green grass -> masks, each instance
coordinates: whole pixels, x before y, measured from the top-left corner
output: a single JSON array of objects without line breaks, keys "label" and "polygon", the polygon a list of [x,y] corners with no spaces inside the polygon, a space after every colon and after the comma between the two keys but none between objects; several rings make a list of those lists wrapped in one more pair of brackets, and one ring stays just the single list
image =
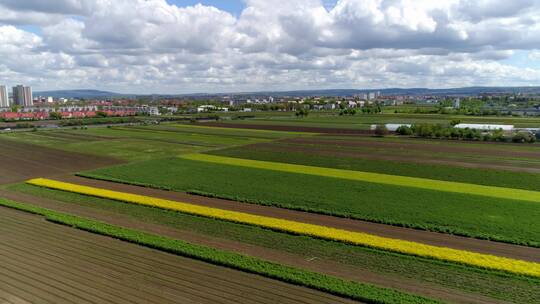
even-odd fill
[{"label": "green grass", "polygon": [[276,162],[350,170],[389,174],[392,175],[407,176],[459,182],[493,186],[540,191],[540,174],[499,170],[467,168],[445,165],[425,164],[349,157],[332,157],[328,155],[318,155],[315,149],[314,153],[305,153],[287,149],[287,144],[277,142],[264,145],[259,145],[248,147],[236,147],[206,152],[212,155]]},{"label": "green grass", "polygon": [[540,224],[537,219],[540,218],[540,203],[496,198],[411,188],[301,174],[201,162],[175,158],[170,158],[101,169],[80,174],[88,177],[147,186],[178,191],[186,191],[247,202],[353,218],[388,224],[518,244],[540,247]]},{"label": "green grass", "polygon": [[23,184],[9,186],[10,190],[59,201],[128,216],[146,222],[168,226],[181,231],[188,231],[200,234],[234,241],[303,256],[307,259],[319,259],[332,261],[353,267],[359,271],[364,270],[394,277],[413,280],[457,290],[479,294],[494,298],[522,303],[532,303],[540,299],[540,291],[535,287],[540,281],[512,275],[500,272],[488,271],[427,259],[392,253],[301,236],[287,234],[257,227],[195,216],[144,206],[121,203],[115,201]]},{"label": "green grass", "polygon": [[215,264],[257,274],[289,283],[295,284],[370,303],[439,303],[437,301],[422,297],[401,292],[396,290],[383,288],[367,284],[344,280],[334,277],[287,266],[232,252],[197,245],[174,239],[108,224],[90,219],[75,216],[16,202],[0,199],[0,205],[7,207],[45,216],[47,220],[65,225],[149,247]]}]

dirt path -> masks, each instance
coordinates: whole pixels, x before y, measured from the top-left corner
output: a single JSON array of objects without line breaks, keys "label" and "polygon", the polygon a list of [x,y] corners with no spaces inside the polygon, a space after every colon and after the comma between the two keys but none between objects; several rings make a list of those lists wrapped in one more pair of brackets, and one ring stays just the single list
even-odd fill
[{"label": "dirt path", "polygon": [[27,179],[35,177],[64,175],[73,172],[94,169],[121,163],[120,160],[65,151],[28,144],[10,140],[0,139],[0,149],[2,157],[0,169],[0,184],[5,184],[23,181]]},{"label": "dirt path", "polygon": [[366,282],[378,285],[402,290],[455,303],[504,303],[479,295],[466,293],[419,281],[371,272],[352,266],[326,260],[308,258],[301,255],[292,254],[259,246],[209,236],[189,231],[183,231],[163,225],[140,221],[131,217],[110,212],[63,202],[36,197],[20,193],[7,193],[5,191],[0,193],[2,197],[10,196],[11,199],[59,211],[99,220],[112,224],[148,232],[207,246],[236,252],[291,266],[361,282]]},{"label": "dirt path", "polygon": [[0,274],[0,298],[17,299],[32,303],[216,303],[353,303],[351,301],[313,290],[288,284],[254,275],[158,251],[113,239],[46,222],[40,217],[4,208],[0,208]]},{"label": "dirt path", "polygon": [[385,237],[407,240],[432,245],[471,251],[531,261],[540,262],[540,248],[535,248],[481,240],[432,232],[399,227],[343,218],[266,206],[251,204],[240,203],[233,201],[196,196],[178,192],[167,191],[90,179],[74,176],[65,176],[56,179],[63,181],[78,184],[124,192],[133,193],[218,208],[280,218],[355,231],[364,232]]}]

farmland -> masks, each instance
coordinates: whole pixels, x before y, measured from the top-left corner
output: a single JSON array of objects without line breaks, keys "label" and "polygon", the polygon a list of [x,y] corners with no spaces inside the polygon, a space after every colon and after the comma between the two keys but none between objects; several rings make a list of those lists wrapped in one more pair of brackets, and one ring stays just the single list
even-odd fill
[{"label": "farmland", "polygon": [[408,141],[393,139],[334,137],[317,136],[310,138],[285,140],[207,152],[213,155],[314,166],[416,177],[513,188],[540,190],[540,152],[536,149],[518,149],[502,145],[484,145],[452,142],[434,144],[423,140]]},{"label": "farmland", "polygon": [[[0,258],[2,264],[1,275],[0,297],[6,301],[41,303],[49,302],[94,303],[98,302],[131,303],[178,303],[178,297],[190,303],[212,302],[216,301],[233,303],[239,301],[260,301],[270,303],[274,301],[294,302],[307,298],[320,303],[343,303],[347,301],[308,289],[293,286],[252,275],[145,248],[104,237],[98,236],[45,222],[38,217],[2,208],[0,215],[0,238],[2,242]],[[117,279],[104,279],[112,276]],[[40,230],[39,237],[34,236]]]},{"label": "farmland", "polygon": [[[263,257],[267,259],[285,261],[290,265],[302,265],[316,271],[323,271],[353,279],[359,279],[354,273],[363,272],[362,279],[385,284],[395,287],[406,288],[412,290],[417,286],[430,289],[425,284],[437,284],[435,290],[445,289],[457,299],[467,293],[476,294],[520,302],[534,302],[535,295],[533,287],[538,281],[493,272],[472,270],[466,267],[454,266],[431,260],[388,253],[376,250],[281,233],[256,227],[204,218],[153,208],[130,204],[119,204],[115,201],[21,184],[10,188],[19,192],[30,194],[48,199],[41,201],[40,205],[45,207],[86,216],[90,216],[116,224],[132,227],[145,227],[148,231],[155,232],[215,246],[218,244],[224,248]],[[396,286],[391,277],[400,279],[403,283]],[[304,259],[318,257],[307,265]],[[26,199],[23,195],[18,199]]]},{"label": "farmland", "polygon": [[203,162],[177,158],[138,163],[134,165],[121,165],[93,171],[83,174],[90,177],[139,184],[185,192],[189,192],[254,203],[354,218],[382,223],[501,241],[537,246],[540,233],[540,226],[536,220],[540,214],[540,203],[457,193],[443,193],[439,191],[340,179],[302,174]]},{"label": "farmland", "polygon": [[540,123],[540,119],[536,118],[515,117],[509,116],[502,117],[492,116],[481,117],[475,116],[435,114],[402,114],[386,113],[374,115],[360,115],[339,117],[336,112],[313,112],[307,117],[302,119],[298,119],[292,115],[283,114],[265,115],[258,115],[255,119],[245,120],[236,120],[230,121],[224,120],[222,124],[253,126],[261,129],[270,128],[274,126],[287,126],[294,127],[340,129],[369,130],[371,124],[392,123],[414,124],[417,123],[448,124],[453,120],[459,120],[464,123],[509,124],[524,128],[531,127],[537,127]]},{"label": "farmland", "polygon": [[263,142],[275,139],[296,136],[285,132],[259,131],[249,131],[238,132],[234,130],[219,129],[205,132],[199,127],[180,126],[172,129],[159,127],[128,127],[92,128],[75,130],[69,129],[64,130],[0,134],[0,139],[7,139],[19,142],[60,149],[72,152],[83,153],[110,157],[127,161],[137,161],[160,158],[183,153],[190,153],[240,145]]},{"label": "farmland", "polygon": [[[194,302],[298,302],[300,297],[311,303],[336,303],[353,301],[389,303],[431,303],[435,300],[452,303],[538,303],[538,272],[540,252],[540,205],[538,198],[540,179],[540,156],[537,145],[430,140],[392,137],[374,138],[364,132],[369,124],[408,119],[446,121],[451,116],[394,114],[341,117],[320,113],[301,120],[277,113],[270,115],[254,113],[254,119],[192,124],[164,123],[157,125],[44,130],[0,134],[0,143],[10,161],[0,167],[0,198],[2,205],[38,214],[31,215],[0,207],[0,229],[15,227],[14,234],[0,234],[1,241],[18,247],[3,248],[10,278],[29,279],[32,289],[0,288],[0,299],[34,300],[42,296],[55,303],[79,293],[80,302],[96,302],[98,296],[116,303],[131,283],[143,287],[132,296],[143,302],[176,302],[182,298]],[[99,278],[109,275],[107,266],[130,277],[122,286]],[[100,262],[97,273],[77,275],[93,258]],[[535,126],[535,119],[503,118],[512,123]],[[56,235],[65,236],[57,245],[52,241]],[[50,179],[71,184],[51,184]],[[133,265],[119,259],[125,255]],[[59,268],[60,259],[70,261]],[[31,266],[21,264],[24,259],[31,261]],[[187,286],[201,286],[188,292]],[[23,182],[34,178],[34,185]],[[27,248],[42,248],[33,253]],[[90,292],[102,288],[100,293]]]}]

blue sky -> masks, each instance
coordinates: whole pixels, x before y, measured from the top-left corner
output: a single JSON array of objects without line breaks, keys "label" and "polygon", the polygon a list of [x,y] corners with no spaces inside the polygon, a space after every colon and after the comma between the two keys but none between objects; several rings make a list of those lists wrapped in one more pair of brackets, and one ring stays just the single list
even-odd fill
[{"label": "blue sky", "polygon": [[196,3],[201,3],[205,5],[210,5],[229,12],[237,16],[241,13],[245,6],[244,2],[241,0],[207,0],[203,1],[193,0],[167,0],[168,3],[176,5],[180,7],[188,6],[198,4]]},{"label": "blue sky", "polygon": [[519,51],[515,51],[513,55],[509,58],[503,61],[505,63],[514,66],[522,68],[533,68],[540,69],[540,60],[531,60],[528,55],[532,52],[530,51],[518,50]]},{"label": "blue sky", "polygon": [[[198,3],[201,3],[205,5],[210,5],[229,12],[236,16],[240,15],[240,14],[245,7],[244,0],[206,0],[202,1],[198,0],[167,0],[168,3],[176,5],[180,7],[185,6],[194,5]],[[338,1],[336,0],[323,0],[324,5],[329,9]],[[273,1],[269,0],[267,1]]]}]

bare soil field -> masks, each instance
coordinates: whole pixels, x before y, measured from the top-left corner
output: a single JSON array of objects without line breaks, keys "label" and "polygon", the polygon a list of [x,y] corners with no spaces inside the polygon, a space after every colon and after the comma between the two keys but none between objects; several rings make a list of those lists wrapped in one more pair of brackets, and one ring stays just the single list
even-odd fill
[{"label": "bare soil field", "polygon": [[0,208],[0,272],[0,298],[3,303],[353,303],[351,301],[320,292],[209,264],[169,254],[109,238],[46,222],[40,217],[4,208]]},{"label": "bare soil field", "polygon": [[310,127],[301,126],[285,125],[270,125],[248,124],[222,123],[211,122],[207,123],[201,124],[200,125],[212,127],[234,128],[247,129],[269,130],[276,131],[305,132],[313,133],[334,134],[346,134],[367,135],[371,135],[374,133],[369,130],[349,129],[341,128]]},{"label": "bare soil field", "polygon": [[98,168],[121,163],[121,161],[115,159],[70,152],[7,140],[0,139],[0,149],[2,156],[2,164],[0,167],[0,184],[4,184],[18,182],[31,178],[36,177],[64,175],[73,172]]},{"label": "bare soil field", "polygon": [[94,219],[115,225],[144,231],[211,247],[248,255],[290,266],[297,267],[346,279],[370,283],[386,287],[393,288],[444,300],[454,303],[476,303],[480,304],[497,303],[503,303],[492,298],[488,298],[481,295],[461,292],[454,289],[446,288],[432,284],[415,280],[380,274],[324,259],[313,258],[309,259],[304,256],[235,241],[213,237],[190,231],[180,230],[163,225],[140,221],[131,217],[110,212],[68,203],[31,196],[26,194],[0,191],[0,195],[15,200],[58,211]]},{"label": "bare soil field", "polygon": [[241,203],[233,201],[191,195],[184,193],[160,190],[110,182],[90,179],[74,176],[64,176],[56,179],[61,181],[118,191],[131,193],[179,201],[223,209],[292,220],[355,231],[359,231],[381,236],[406,240],[439,246],[490,254],[531,261],[540,262],[540,248],[520,246],[444,234],[374,223],[292,210],[260,205]]}]

